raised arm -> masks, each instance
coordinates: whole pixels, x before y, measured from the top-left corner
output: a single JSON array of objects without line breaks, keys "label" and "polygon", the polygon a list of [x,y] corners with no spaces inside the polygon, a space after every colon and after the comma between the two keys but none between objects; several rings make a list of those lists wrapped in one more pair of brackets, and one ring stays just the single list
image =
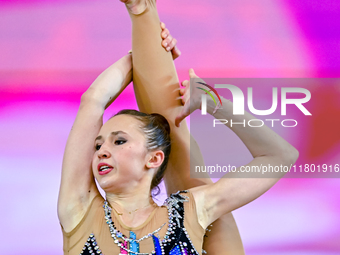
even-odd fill
[{"label": "raised arm", "polygon": [[[58,213],[59,219],[65,231],[72,230],[81,220],[93,198],[99,193],[93,177],[91,165],[93,155],[95,150],[94,145],[94,141],[103,123],[102,118],[105,110],[119,95],[132,80],[132,57],[130,54],[125,56],[112,65],[103,72],[98,77],[89,88],[82,96],[80,106],[74,123],[68,138],[64,154],[62,170],[62,174],[58,202]],[[166,32],[161,42],[164,48],[171,53],[174,59],[180,55],[180,51],[176,47],[176,42],[165,28],[165,24],[161,23],[162,32]]]},{"label": "raised arm", "polygon": [[94,141],[103,123],[102,119],[104,111],[117,97],[130,82],[132,78],[132,62],[131,55],[126,55],[108,68],[102,73],[98,77],[82,96],[78,112],[67,141],[63,160],[61,182],[58,201],[58,217],[65,231],[71,231],[79,222],[85,213],[88,206],[92,200],[99,192],[96,186],[92,172],[91,164],[94,152]]},{"label": "raised arm", "polygon": [[[273,186],[286,172],[276,173],[273,179],[271,174],[255,173],[247,174],[242,172],[243,167],[238,167],[235,173],[227,173],[228,177],[222,178],[216,183],[192,189],[197,205],[198,214],[201,215],[200,219],[200,223],[204,228],[222,215],[240,207],[250,202],[260,196]],[[298,157],[298,151],[290,144],[267,126],[253,128],[246,126],[234,125],[231,127],[228,122],[227,125],[244,143],[254,158],[247,166],[277,166],[290,167],[294,164]],[[230,101],[222,98],[223,109],[218,109],[214,114],[215,104],[211,98],[207,96],[207,112],[212,115],[217,119],[232,119],[235,123],[257,118],[247,112],[243,115],[232,115],[233,103]],[[190,96],[190,86],[189,82],[184,82],[185,88],[181,90],[183,96],[184,106],[183,110],[176,119],[177,126],[182,119],[200,107],[201,103],[201,90],[196,88],[192,88]],[[189,77],[198,78],[191,68]]]}]

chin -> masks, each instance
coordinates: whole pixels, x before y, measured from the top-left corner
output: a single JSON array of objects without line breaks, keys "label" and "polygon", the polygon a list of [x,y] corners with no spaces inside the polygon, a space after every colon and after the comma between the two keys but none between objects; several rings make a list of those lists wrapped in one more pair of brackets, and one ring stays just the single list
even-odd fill
[{"label": "chin", "polygon": [[101,179],[97,179],[97,181],[100,187],[105,191],[106,191],[111,188],[115,186],[115,182],[111,180],[108,178],[102,178],[98,177]]},{"label": "chin", "polygon": [[116,178],[112,178],[112,175],[111,178],[101,178],[99,181],[97,178],[97,181],[100,187],[106,192],[115,193],[122,189],[122,182],[117,180]]}]

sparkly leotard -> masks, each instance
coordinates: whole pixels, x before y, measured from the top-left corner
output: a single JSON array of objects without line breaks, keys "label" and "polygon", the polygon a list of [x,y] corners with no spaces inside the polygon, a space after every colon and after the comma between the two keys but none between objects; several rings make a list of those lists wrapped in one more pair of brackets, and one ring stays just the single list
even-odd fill
[{"label": "sparkly leotard", "polygon": [[[205,230],[199,225],[196,210],[195,202],[191,193],[187,191],[182,191],[171,195],[165,202],[163,206],[155,208],[146,221],[141,225],[135,228],[129,228],[121,222],[115,211],[106,206],[104,199],[100,196],[95,197],[81,222],[72,231],[67,233],[63,230],[64,246],[64,254],[72,255],[75,254],[99,254],[110,255],[128,254],[133,255],[137,254],[176,255],[198,255],[202,253],[202,248],[203,238]],[[134,238],[135,242],[131,241]]]}]

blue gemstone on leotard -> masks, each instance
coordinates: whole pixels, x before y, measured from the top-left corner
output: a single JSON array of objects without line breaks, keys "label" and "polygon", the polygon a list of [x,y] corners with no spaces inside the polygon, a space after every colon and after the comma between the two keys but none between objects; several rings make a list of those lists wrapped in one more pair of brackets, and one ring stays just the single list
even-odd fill
[{"label": "blue gemstone on leotard", "polygon": [[152,235],[153,240],[155,249],[155,254],[158,255],[162,255],[162,252],[159,240],[155,235]]},{"label": "blue gemstone on leotard", "polygon": [[172,249],[169,254],[170,255],[182,255],[179,245],[178,245]]},{"label": "blue gemstone on leotard", "polygon": [[[134,252],[139,252],[139,244],[137,242],[133,241],[131,241],[129,246],[129,250],[133,251]],[[132,231],[130,231],[130,239],[136,240],[136,234]],[[133,253],[129,253],[129,255],[134,255]]]}]

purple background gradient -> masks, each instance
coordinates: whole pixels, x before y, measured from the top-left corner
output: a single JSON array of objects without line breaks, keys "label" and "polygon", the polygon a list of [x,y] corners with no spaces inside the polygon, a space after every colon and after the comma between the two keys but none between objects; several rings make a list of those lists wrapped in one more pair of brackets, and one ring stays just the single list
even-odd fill
[{"label": "purple background gradient", "polygon": [[[100,72],[126,53],[131,48],[130,21],[123,5],[117,0],[88,1],[82,0],[24,0],[6,1],[0,0],[0,156],[1,168],[0,191],[1,207],[0,224],[2,245],[1,254],[62,254],[62,237],[56,211],[57,200],[63,151],[69,131],[75,118],[81,95]],[[232,0],[216,2],[198,0],[189,2],[176,0],[162,1],[158,4],[161,20],[165,22],[176,39],[183,54],[176,62],[180,80],[187,79],[187,71],[191,66],[202,77],[339,77],[340,57],[340,2],[336,0],[315,1],[309,0]],[[290,254],[340,254],[340,219],[339,179],[283,179],[268,192],[254,202],[234,212],[247,254],[255,255]],[[313,112],[318,120],[306,127],[306,132],[290,135],[299,138],[291,141],[304,155],[300,160],[334,162],[339,161],[340,151],[339,113],[339,91],[329,90],[325,87],[321,92],[317,104],[321,107]],[[107,112],[106,118],[121,109],[137,107],[131,85]],[[325,133],[325,125],[329,126]]]}]

